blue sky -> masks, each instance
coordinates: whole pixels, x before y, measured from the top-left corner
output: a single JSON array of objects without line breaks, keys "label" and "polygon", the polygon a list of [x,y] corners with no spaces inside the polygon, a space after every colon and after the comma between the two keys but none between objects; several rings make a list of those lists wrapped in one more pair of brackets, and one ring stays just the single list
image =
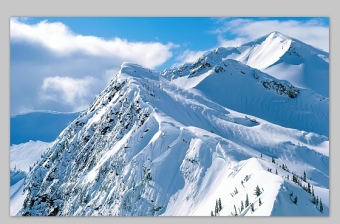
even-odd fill
[{"label": "blue sky", "polygon": [[99,92],[108,85],[109,80],[119,71],[121,63],[125,61],[133,62],[158,71],[180,65],[186,62],[192,62],[205,52],[220,47],[236,47],[242,44],[274,31],[278,31],[329,52],[329,18],[291,17],[282,18],[272,17],[245,17],[235,18],[185,17],[96,17],[92,18],[84,17],[25,17],[25,18],[10,18],[10,63],[11,74],[10,79],[11,115],[34,110],[50,110],[64,112],[78,111],[87,108]]}]

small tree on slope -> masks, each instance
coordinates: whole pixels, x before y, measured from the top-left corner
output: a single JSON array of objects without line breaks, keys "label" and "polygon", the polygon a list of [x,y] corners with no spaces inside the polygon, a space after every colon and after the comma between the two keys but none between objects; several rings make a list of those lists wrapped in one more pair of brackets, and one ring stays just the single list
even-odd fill
[{"label": "small tree on slope", "polygon": [[323,213],[323,206],[321,198],[320,199],[320,212]]},{"label": "small tree on slope", "polygon": [[254,212],[254,205],[255,204],[251,203],[251,211]]},{"label": "small tree on slope", "polygon": [[258,185],[257,185],[254,191],[255,191],[254,194],[254,195],[258,196],[262,193]]},{"label": "small tree on slope", "polygon": [[297,204],[297,201],[298,199],[296,195],[293,200],[293,203],[296,204]]},{"label": "small tree on slope", "polygon": [[246,194],[245,207],[248,207],[249,205],[249,201],[248,194]]}]

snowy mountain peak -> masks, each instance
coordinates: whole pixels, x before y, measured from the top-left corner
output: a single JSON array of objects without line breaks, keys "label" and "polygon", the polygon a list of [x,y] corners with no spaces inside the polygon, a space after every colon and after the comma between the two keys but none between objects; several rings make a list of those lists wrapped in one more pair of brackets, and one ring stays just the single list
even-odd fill
[{"label": "snowy mountain peak", "polygon": [[260,70],[268,67],[272,65],[280,59],[288,50],[291,46],[292,40],[281,34],[282,33],[274,32],[267,35],[265,39],[261,38],[261,42],[256,42],[252,44],[252,47],[244,50],[241,54],[238,59],[243,63],[248,65],[254,68],[260,69]]},{"label": "snowy mountain peak", "polygon": [[294,39],[278,31],[272,31],[274,32],[270,32],[267,36],[273,38],[279,38],[284,40],[289,39]]}]

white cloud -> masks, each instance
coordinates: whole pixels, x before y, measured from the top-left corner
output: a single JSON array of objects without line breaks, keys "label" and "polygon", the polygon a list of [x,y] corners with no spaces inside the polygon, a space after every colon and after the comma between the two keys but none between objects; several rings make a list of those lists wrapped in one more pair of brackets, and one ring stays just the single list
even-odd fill
[{"label": "white cloud", "polygon": [[218,39],[218,46],[223,47],[237,47],[241,45],[246,42],[247,42],[247,39],[240,37],[233,39],[223,39],[223,38],[219,36]]},{"label": "white cloud", "polygon": [[195,51],[185,50],[182,54],[177,57],[177,60],[181,62],[175,64],[174,66],[177,66],[183,64],[183,63],[194,62],[206,52],[207,51]]},{"label": "white cloud", "polygon": [[85,109],[88,105],[88,101],[87,103],[84,99],[94,94],[91,91],[91,86],[96,84],[96,80],[92,77],[87,77],[80,79],[73,78],[69,77],[62,77],[56,76],[54,77],[48,77],[43,80],[43,84],[41,87],[42,92],[41,92],[40,96],[42,100],[53,101],[64,104],[72,106],[75,111]]},{"label": "white cloud", "polygon": [[21,41],[38,44],[61,56],[66,56],[77,52],[93,56],[101,56],[119,60],[137,63],[152,69],[162,64],[172,56],[171,48],[176,47],[173,43],[164,44],[157,42],[130,42],[121,38],[105,39],[94,36],[86,36],[75,34],[65,25],[59,22],[55,22],[51,23],[47,21],[42,21],[33,25],[24,23],[24,21],[13,17],[10,21],[10,33],[11,41]]},{"label": "white cloud", "polygon": [[119,70],[120,69],[108,69],[110,70],[106,70],[102,76],[103,76],[103,80],[105,80],[107,85],[110,83],[111,79],[115,77],[118,74]]}]

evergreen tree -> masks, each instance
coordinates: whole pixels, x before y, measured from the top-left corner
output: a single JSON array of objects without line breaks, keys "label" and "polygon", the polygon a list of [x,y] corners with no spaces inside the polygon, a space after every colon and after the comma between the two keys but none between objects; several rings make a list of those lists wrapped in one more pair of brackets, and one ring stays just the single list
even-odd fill
[{"label": "evergreen tree", "polygon": [[241,201],[241,211],[245,210],[244,209],[244,205],[242,199]]},{"label": "evergreen tree", "polygon": [[261,154],[261,159],[262,157],[262,152]]},{"label": "evergreen tree", "polygon": [[254,195],[258,196],[262,193],[258,185],[257,185],[254,191],[255,191],[254,194]]},{"label": "evergreen tree", "polygon": [[311,186],[309,182],[308,183],[308,190],[307,188],[308,193],[311,193]]},{"label": "evergreen tree", "polygon": [[262,204],[261,198],[259,198],[259,206],[263,205]]},{"label": "evergreen tree", "polygon": [[276,164],[275,163],[275,160],[272,156],[272,163]]},{"label": "evergreen tree", "polygon": [[214,216],[214,214],[212,210],[211,212],[211,216]]},{"label": "evergreen tree", "polygon": [[297,183],[297,181],[298,181],[296,176],[294,172],[293,175],[293,182]]},{"label": "evergreen tree", "polygon": [[295,196],[293,202],[295,204],[297,204],[297,200],[298,200],[297,196]]},{"label": "evergreen tree", "polygon": [[314,190],[312,185],[312,193],[311,193],[314,198],[315,194],[314,196]]},{"label": "evergreen tree", "polygon": [[251,203],[251,211],[255,212],[254,211],[254,205],[255,204]]},{"label": "evergreen tree", "polygon": [[307,182],[306,181],[306,174],[304,170],[303,177],[303,181]]},{"label": "evergreen tree", "polygon": [[312,203],[315,204],[316,204],[316,200],[315,196],[312,196]]},{"label": "evergreen tree", "polygon": [[245,207],[248,207],[249,205],[249,201],[248,194],[246,194]]},{"label": "evergreen tree", "polygon": [[235,216],[237,216],[237,210],[235,204],[234,206],[235,212]]},{"label": "evergreen tree", "polygon": [[319,200],[317,195],[316,204],[317,206],[319,204]]},{"label": "evergreen tree", "polygon": [[293,195],[293,191],[289,194],[291,198]]},{"label": "evergreen tree", "polygon": [[221,199],[219,197],[219,211],[223,210],[222,209]]},{"label": "evergreen tree", "polygon": [[278,175],[278,172],[276,168],[276,175]]},{"label": "evergreen tree", "polygon": [[216,215],[219,211],[219,208],[217,199],[216,199],[215,211]]},{"label": "evergreen tree", "polygon": [[319,209],[320,207],[320,212],[323,213],[323,206],[321,198],[320,199],[320,205]]}]

